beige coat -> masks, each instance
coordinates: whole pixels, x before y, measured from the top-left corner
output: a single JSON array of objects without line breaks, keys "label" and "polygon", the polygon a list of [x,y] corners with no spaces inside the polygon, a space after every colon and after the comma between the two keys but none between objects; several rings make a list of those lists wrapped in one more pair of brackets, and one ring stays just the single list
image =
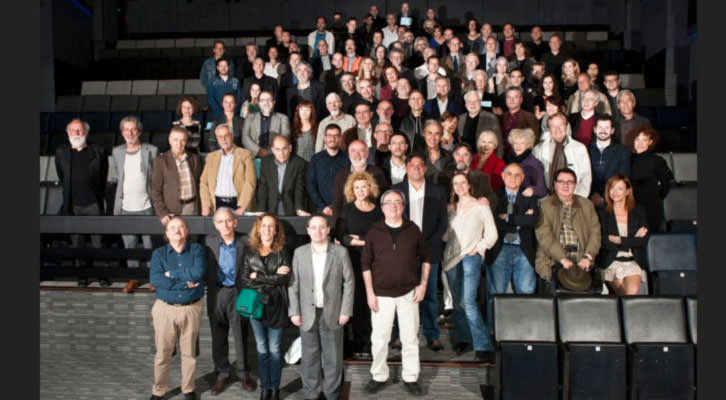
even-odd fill
[{"label": "beige coat", "polygon": [[[547,280],[551,280],[552,266],[567,255],[559,240],[559,233],[561,228],[560,211],[561,202],[556,195],[551,195],[544,198],[540,204],[540,218],[535,229],[538,245],[535,262],[535,269],[539,276]],[[601,244],[601,229],[595,209],[591,200],[574,194],[572,222],[579,243],[582,249],[594,258],[598,255]]]},{"label": "beige coat", "polygon": [[[245,149],[235,146],[233,152],[233,183],[237,193],[237,205],[245,210],[250,210],[254,205],[252,201],[254,196],[257,178],[252,153]],[[216,206],[215,192],[217,176],[221,158],[222,150],[220,149],[208,154],[205,161],[205,165],[200,178],[200,195],[202,208],[209,207],[213,213]]]}]

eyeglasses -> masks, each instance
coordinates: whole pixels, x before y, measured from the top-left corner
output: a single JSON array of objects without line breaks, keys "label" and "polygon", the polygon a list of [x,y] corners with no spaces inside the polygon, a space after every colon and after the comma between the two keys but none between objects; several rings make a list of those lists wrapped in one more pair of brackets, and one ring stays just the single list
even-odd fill
[{"label": "eyeglasses", "polygon": [[555,182],[561,185],[567,185],[572,186],[576,184],[576,182],[575,181],[567,180],[566,181],[562,180],[555,180]]}]

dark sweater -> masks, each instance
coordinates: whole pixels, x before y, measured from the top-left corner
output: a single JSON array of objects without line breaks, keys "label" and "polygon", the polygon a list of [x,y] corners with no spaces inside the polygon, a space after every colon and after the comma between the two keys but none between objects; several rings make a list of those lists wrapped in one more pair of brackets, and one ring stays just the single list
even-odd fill
[{"label": "dark sweater", "polygon": [[376,296],[391,297],[399,297],[414,289],[420,283],[419,262],[430,262],[430,252],[421,232],[417,226],[409,220],[404,219],[394,243],[391,233],[384,220],[376,223],[371,226],[366,236],[366,244],[363,249],[362,258],[362,271],[371,271],[374,289]]}]

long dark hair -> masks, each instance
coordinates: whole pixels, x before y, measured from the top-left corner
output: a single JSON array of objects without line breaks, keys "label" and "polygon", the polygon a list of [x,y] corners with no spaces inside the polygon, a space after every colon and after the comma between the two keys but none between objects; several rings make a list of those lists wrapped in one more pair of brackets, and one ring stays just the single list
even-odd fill
[{"label": "long dark hair", "polygon": [[292,128],[293,138],[293,142],[296,144],[298,140],[302,133],[302,122],[299,113],[300,108],[309,107],[311,111],[310,121],[311,125],[311,134],[313,142],[315,144],[317,129],[317,120],[316,111],[313,103],[307,100],[302,100],[296,107],[293,119]]},{"label": "long dark hair", "polygon": [[469,194],[473,196],[471,184],[471,182],[466,172],[460,171],[458,171],[453,174],[451,181],[451,203],[454,205],[455,209],[457,205],[459,200],[459,197],[455,192],[453,185],[454,178],[457,176],[463,176],[466,180],[469,185]]}]

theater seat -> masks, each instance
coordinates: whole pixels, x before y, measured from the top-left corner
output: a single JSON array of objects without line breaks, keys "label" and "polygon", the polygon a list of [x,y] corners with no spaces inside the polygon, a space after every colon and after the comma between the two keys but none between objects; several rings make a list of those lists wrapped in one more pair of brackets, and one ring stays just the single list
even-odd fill
[{"label": "theater seat", "polygon": [[171,127],[172,117],[172,113],[167,111],[147,111],[141,113],[141,119],[143,123],[145,129],[151,131],[163,131],[168,132]]},{"label": "theater seat", "polygon": [[698,181],[698,174],[697,170],[698,164],[698,157],[697,153],[673,153],[672,156],[673,164],[672,168],[674,179],[679,184],[683,184],[694,183]]},{"label": "theater seat", "polygon": [[698,318],[697,311],[697,305],[698,301],[696,297],[690,297],[686,299],[688,322],[689,335],[693,344],[697,344],[697,328],[698,324],[697,322]]},{"label": "theater seat", "polygon": [[82,96],[76,95],[64,95],[62,96],[58,96],[56,103],[55,110],[58,112],[80,112],[82,109]]},{"label": "theater seat", "polygon": [[47,187],[47,193],[45,205],[44,215],[57,215],[60,213],[63,201],[63,196],[62,187],[59,185],[55,186],[51,186]]},{"label": "theater seat", "polygon": [[650,292],[656,295],[677,295],[681,296],[696,295],[697,283],[697,246],[695,233],[677,233],[657,234],[650,234],[646,248],[646,252],[652,287]]},{"label": "theater seat", "polygon": [[664,215],[666,226],[669,232],[695,232],[697,229],[698,216],[697,203],[698,190],[696,186],[673,187],[669,192],[663,201]]}]

